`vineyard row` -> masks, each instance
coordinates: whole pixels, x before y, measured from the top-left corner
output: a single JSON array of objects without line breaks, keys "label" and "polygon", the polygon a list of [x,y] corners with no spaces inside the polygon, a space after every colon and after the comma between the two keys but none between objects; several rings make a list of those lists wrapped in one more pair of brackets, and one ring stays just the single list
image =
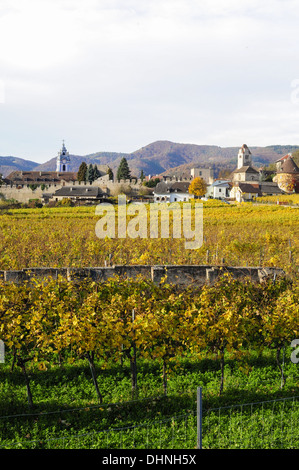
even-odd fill
[{"label": "vineyard row", "polygon": [[175,286],[163,282],[159,285],[144,279],[137,280],[117,278],[99,284],[88,279],[79,283],[71,283],[64,279],[49,279],[45,281],[25,282],[20,285],[0,283],[0,337],[12,359],[12,365],[21,367],[26,381],[29,405],[32,401],[26,366],[30,364],[46,370],[54,359],[74,361],[85,357],[89,363],[99,399],[102,399],[96,376],[95,359],[99,360],[103,368],[109,367],[109,363],[128,358],[131,366],[132,392],[137,389],[137,361],[139,357],[159,361],[162,367],[164,390],[167,394],[167,372],[179,357],[191,353],[200,356],[205,351],[215,352],[220,360],[222,373],[221,377],[220,392],[223,388],[224,357],[226,351],[237,359],[246,360],[246,353],[251,347],[260,350],[266,347],[276,350],[277,363],[280,368],[280,351],[299,335],[299,283],[281,278],[274,282],[256,283],[249,279],[241,281],[226,273],[213,285],[206,285],[200,288]]}]

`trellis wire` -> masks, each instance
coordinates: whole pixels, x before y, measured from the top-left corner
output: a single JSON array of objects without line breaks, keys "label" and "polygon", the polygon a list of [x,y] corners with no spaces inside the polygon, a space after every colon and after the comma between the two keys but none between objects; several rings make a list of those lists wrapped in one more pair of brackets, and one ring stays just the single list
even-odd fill
[{"label": "trellis wire", "polygon": [[[216,408],[202,409],[202,448],[299,448],[299,396],[272,400],[231,405]],[[146,448],[175,448],[179,449],[196,447],[197,435],[197,412],[194,410],[187,413],[135,425],[125,426],[68,435],[17,442],[0,442],[0,447],[9,448],[103,448],[109,449],[118,448]]]},{"label": "trellis wire", "polygon": [[[291,448],[298,448],[299,438],[299,406],[298,397],[291,397],[272,400],[242,404],[230,405],[226,407],[214,408],[206,411],[204,431],[203,433],[204,445],[210,447],[242,447],[247,447],[251,448],[256,447],[262,448],[265,446],[270,448],[279,446]],[[217,415],[217,442],[213,443],[209,432],[215,420]],[[228,431],[226,437],[225,432],[226,419],[229,415]],[[237,438],[234,434],[236,429],[235,417],[238,425],[237,430]],[[251,408],[246,420],[246,408]],[[281,404],[280,409],[275,412],[275,408]],[[267,410],[270,411],[270,421],[267,415]],[[290,407],[286,409],[286,405],[290,403]],[[255,425],[258,428],[254,434]],[[297,410],[297,414],[294,421],[294,416]],[[239,409],[239,415],[235,413]],[[248,444],[245,442],[249,440]]]}]

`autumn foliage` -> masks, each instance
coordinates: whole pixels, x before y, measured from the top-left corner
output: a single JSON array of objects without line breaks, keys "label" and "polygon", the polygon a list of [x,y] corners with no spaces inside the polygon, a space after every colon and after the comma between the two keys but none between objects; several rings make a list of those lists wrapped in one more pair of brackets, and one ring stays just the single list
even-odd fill
[{"label": "autumn foliage", "polygon": [[220,359],[221,371],[220,394],[223,389],[225,355],[229,354],[237,360],[243,361],[249,349],[273,348],[277,353],[277,363],[280,368],[280,350],[299,335],[299,283],[283,280],[261,284],[246,280],[236,280],[225,274],[215,285],[199,288],[189,287],[181,288],[162,282],[161,286],[144,279],[131,279],[113,278],[103,283],[98,283],[88,280],[79,283],[50,279],[23,284],[21,285],[0,283],[0,336],[12,360],[12,367],[18,366],[22,369],[27,386],[28,402],[32,407],[33,402],[27,370],[28,364],[37,366],[42,370],[47,370],[54,363],[85,358],[90,366],[99,401],[102,401],[100,379],[96,375],[95,363],[107,369],[112,362],[121,361],[125,358],[130,361],[133,394],[138,392],[137,372],[139,359],[158,361],[161,367],[164,393],[167,394],[167,373],[183,355],[193,354],[199,359],[208,351]]},{"label": "autumn foliage", "polygon": [[203,179],[199,177],[195,177],[191,182],[189,186],[189,193],[194,195],[200,197],[205,195],[207,190],[207,185]]}]

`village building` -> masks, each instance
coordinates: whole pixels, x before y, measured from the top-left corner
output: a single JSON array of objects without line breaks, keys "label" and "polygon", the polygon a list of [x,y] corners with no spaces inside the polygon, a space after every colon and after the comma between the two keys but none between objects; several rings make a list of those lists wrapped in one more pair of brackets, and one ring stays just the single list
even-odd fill
[{"label": "village building", "polygon": [[25,186],[32,185],[63,185],[67,183],[74,182],[77,180],[77,173],[73,172],[60,172],[38,171],[12,171],[4,180],[5,184],[14,185],[19,189]]},{"label": "village building", "polygon": [[70,172],[70,160],[69,153],[67,150],[63,141],[62,147],[58,154],[56,161],[56,171],[14,171],[7,176],[4,180],[6,184],[14,185],[22,187],[29,184],[34,185],[54,185],[72,182],[75,182],[77,179],[77,172]]},{"label": "village building", "polygon": [[281,190],[289,194],[294,193],[294,192],[299,193],[299,169],[294,160],[293,159],[292,154],[289,153],[280,159],[275,162],[276,163],[277,173],[273,179],[277,184]]},{"label": "village building", "polygon": [[259,175],[259,171],[250,166],[244,166],[239,169],[234,170],[232,178],[233,182],[258,182],[260,178]]},{"label": "village building", "polygon": [[176,182],[168,181],[162,181],[158,183],[154,189],[154,202],[183,202],[188,201],[194,197],[194,195],[188,193],[188,189],[191,182],[174,181]]},{"label": "village building", "polygon": [[260,174],[258,170],[253,167],[252,160],[252,156],[251,152],[246,144],[243,144],[238,153],[237,163],[237,167],[232,174],[232,182],[258,182],[260,179]]},{"label": "village building", "polygon": [[69,172],[70,166],[70,161],[69,152],[67,151],[64,142],[56,160],[56,171],[12,171],[4,180],[5,184],[12,186],[16,186],[19,190],[26,186],[63,186],[69,183],[75,183],[77,179],[77,172]]},{"label": "village building", "polygon": [[225,180],[216,180],[211,184],[207,186],[207,191],[205,197],[209,197],[217,199],[224,199],[229,197],[230,196],[230,192],[231,184],[229,181]]},{"label": "village building", "polygon": [[103,200],[108,195],[98,187],[94,186],[67,186],[69,187],[64,187],[57,190],[51,197],[47,198],[47,195],[43,195],[44,200],[47,200],[48,203],[52,201],[57,202],[67,198],[68,199],[73,202],[78,202],[80,201],[85,203],[99,201]]},{"label": "village building", "polygon": [[284,193],[281,187],[274,181],[262,181],[262,173],[253,167],[252,160],[252,154],[245,143],[239,150],[237,162],[237,167],[232,174],[232,186],[230,190],[230,198],[240,202],[254,200],[256,197],[278,195]]},{"label": "village building", "polygon": [[262,196],[262,194],[258,183],[247,183],[239,182],[235,184],[234,184],[230,192],[230,199],[234,199],[238,202],[243,202],[252,200],[256,197]]},{"label": "village building", "polygon": [[62,148],[58,153],[56,161],[56,171],[12,171],[3,181],[4,183],[1,187],[1,194],[7,199],[15,200],[22,203],[27,203],[32,200],[44,201],[43,195],[45,191],[50,195],[58,189],[67,185],[75,185],[77,181],[77,173],[69,171],[70,169],[70,157],[63,140]]},{"label": "village building", "polygon": [[264,181],[259,184],[259,186],[263,197],[264,196],[272,196],[284,194],[284,191],[281,190],[277,184],[277,183],[269,181]]},{"label": "village building", "polygon": [[[37,200],[47,204],[50,201],[59,201],[64,198],[68,198],[74,201],[80,200],[84,201],[99,200],[106,195],[105,187],[109,181],[107,164],[98,166],[99,176],[98,180],[89,183],[79,182],[77,179],[77,172],[70,171],[71,160],[63,140],[62,147],[58,153],[56,160],[56,171],[12,171],[3,181],[4,183],[1,188],[2,195],[7,199],[13,199],[25,204],[33,200]],[[89,186],[87,191],[85,186]]]},{"label": "village building", "polygon": [[[4,179],[1,188],[2,196],[6,199],[15,200],[22,203],[27,203],[33,200],[45,203],[52,202],[58,202],[65,198],[75,202],[81,201],[83,202],[100,201],[109,196],[116,196],[122,193],[126,194],[135,199],[144,194],[143,180],[132,178],[128,180],[110,180],[108,173],[109,167],[105,165],[98,165],[99,176],[96,180],[88,182],[78,182],[77,177],[77,172],[70,171],[71,165],[70,155],[63,140],[62,147],[58,153],[56,160],[56,171],[13,171]],[[185,202],[195,197],[189,193],[189,185],[193,178],[200,177],[207,183],[206,197],[221,199],[233,199],[239,201],[249,201],[264,195],[277,195],[286,193],[299,192],[299,169],[293,159],[291,153],[276,161],[277,173],[273,181],[263,181],[262,173],[253,167],[251,151],[245,143],[239,150],[237,160],[237,167],[231,176],[231,180],[214,180],[213,168],[192,168],[188,178],[177,178],[164,175],[156,186],[148,199],[157,202]]]},{"label": "village building", "polygon": [[194,178],[199,177],[203,179],[208,185],[213,183],[214,181],[214,173],[213,168],[192,168],[191,171],[191,177]]}]

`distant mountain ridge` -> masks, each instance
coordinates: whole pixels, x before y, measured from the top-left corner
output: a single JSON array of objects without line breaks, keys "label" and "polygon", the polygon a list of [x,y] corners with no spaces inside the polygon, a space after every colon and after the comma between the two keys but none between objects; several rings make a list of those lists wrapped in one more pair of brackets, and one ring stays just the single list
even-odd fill
[{"label": "distant mountain ridge", "polygon": [[[139,176],[142,169],[146,175],[169,174],[175,174],[179,176],[185,173],[190,174],[190,168],[198,166],[214,166],[216,171],[223,169],[234,169],[237,164],[237,153],[243,142],[237,147],[227,147],[223,148],[215,145],[203,145],[176,143],[166,140],[151,143],[131,153],[105,152],[97,152],[82,156],[70,154],[71,163],[70,166],[70,171],[77,172],[81,163],[84,160],[87,164],[108,165],[115,174],[122,157],[127,159],[131,172],[132,176]],[[272,163],[286,154],[299,149],[298,145],[275,145],[264,147],[248,145],[252,153],[254,166],[259,167]],[[41,165],[34,162],[12,157],[0,157],[0,171],[5,177],[12,171],[17,169],[27,171],[31,170],[46,171],[55,171],[56,167],[56,156]]]},{"label": "distant mountain ridge", "polygon": [[26,171],[30,171],[34,169],[38,164],[39,163],[28,160],[11,156],[0,156],[0,173],[5,177],[10,173],[13,171],[21,170]]}]

